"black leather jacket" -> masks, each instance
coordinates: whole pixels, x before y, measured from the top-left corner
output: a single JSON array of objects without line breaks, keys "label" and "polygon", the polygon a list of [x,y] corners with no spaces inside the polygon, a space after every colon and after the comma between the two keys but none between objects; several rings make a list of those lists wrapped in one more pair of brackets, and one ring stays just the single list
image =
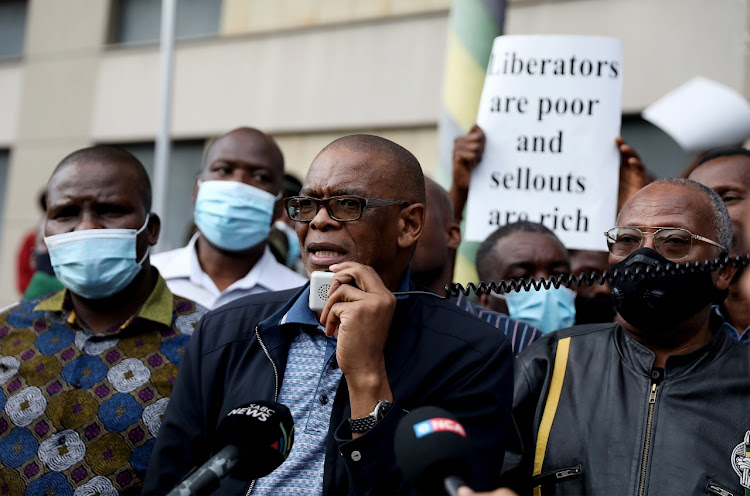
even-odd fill
[{"label": "black leather jacket", "polygon": [[[525,496],[541,485],[541,495],[623,495],[634,496],[745,495],[737,470],[738,457],[744,458],[744,439],[750,428],[750,348],[731,339],[725,332],[716,332],[709,343],[693,353],[670,357],[664,369],[653,369],[654,354],[627,334],[619,324],[598,324],[573,327],[546,335],[521,354],[516,360],[513,416],[519,436],[506,453],[503,474],[504,483]],[[552,380],[558,347],[560,351],[557,379]],[[551,422],[549,435],[545,448],[543,427]],[[712,330],[718,330],[721,322],[717,319],[711,322]],[[563,358],[565,346],[569,346],[567,361]],[[557,408],[553,408],[555,396],[560,398]]]}]

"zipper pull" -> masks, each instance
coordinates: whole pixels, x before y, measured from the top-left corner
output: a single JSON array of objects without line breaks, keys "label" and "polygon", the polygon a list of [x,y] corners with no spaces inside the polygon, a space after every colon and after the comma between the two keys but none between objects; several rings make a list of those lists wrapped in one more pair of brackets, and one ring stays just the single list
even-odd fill
[{"label": "zipper pull", "polygon": [[656,399],[657,391],[657,384],[653,382],[649,398],[649,404],[654,404]]},{"label": "zipper pull", "polygon": [[559,471],[554,474],[557,479],[561,479],[576,475],[580,473],[580,469],[578,468],[573,468],[571,469],[566,469]]}]

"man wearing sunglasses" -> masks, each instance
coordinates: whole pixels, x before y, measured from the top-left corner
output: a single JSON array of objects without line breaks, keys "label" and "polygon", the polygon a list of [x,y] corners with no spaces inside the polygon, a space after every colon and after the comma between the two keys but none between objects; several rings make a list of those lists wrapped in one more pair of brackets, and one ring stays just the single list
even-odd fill
[{"label": "man wearing sunglasses", "polygon": [[732,241],[732,222],[719,195],[701,184],[685,179],[664,179],[653,183],[636,192],[619,213],[616,226],[605,233],[612,273],[611,287],[618,311],[617,323],[583,325],[545,335],[517,359],[513,415],[519,436],[505,455],[504,483],[520,494],[593,495],[738,495],[750,488],[750,459],[746,456],[744,440],[750,428],[750,350],[721,330],[723,322],[710,308],[723,299],[736,269],[730,265],[710,270],[695,269],[695,263],[726,256]]},{"label": "man wearing sunglasses", "polygon": [[[225,478],[217,493],[259,495],[336,494],[404,494],[411,490],[395,463],[393,444],[397,424],[408,412],[423,405],[439,406],[455,414],[472,444],[472,464],[468,482],[479,490],[496,486],[509,427],[512,383],[512,352],[504,334],[432,293],[413,294],[408,265],[423,227],[425,212],[425,182],[417,159],[401,146],[377,136],[355,135],[338,139],[322,150],[311,164],[299,196],[284,199],[284,207],[295,223],[307,272],[334,271],[325,308],[316,312],[308,306],[310,289],[244,297],[216,310],[200,323],[184,355],[181,372],[153,454],[144,494],[164,494],[193,467],[202,464],[222,447],[213,445],[217,424],[232,410],[251,400],[275,400],[290,407],[295,423],[294,444],[287,460],[274,472],[251,483]],[[441,484],[441,478],[422,481]]]}]

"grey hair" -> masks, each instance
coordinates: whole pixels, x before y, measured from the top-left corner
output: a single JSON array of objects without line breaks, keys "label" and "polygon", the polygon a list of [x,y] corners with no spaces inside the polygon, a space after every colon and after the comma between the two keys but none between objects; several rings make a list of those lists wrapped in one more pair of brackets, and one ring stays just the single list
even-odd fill
[{"label": "grey hair", "polygon": [[[733,243],[733,238],[732,222],[725,204],[721,197],[715,191],[700,183],[689,179],[672,177],[657,180],[650,184],[669,184],[686,187],[690,187],[696,189],[707,196],[711,204],[711,223],[716,231],[718,239],[716,241],[721,244],[728,252]],[[619,214],[616,222],[619,224]]]}]

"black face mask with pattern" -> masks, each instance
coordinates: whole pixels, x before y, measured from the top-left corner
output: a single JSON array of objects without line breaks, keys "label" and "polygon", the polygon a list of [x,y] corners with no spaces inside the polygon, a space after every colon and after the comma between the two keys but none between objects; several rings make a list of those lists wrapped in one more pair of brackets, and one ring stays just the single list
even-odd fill
[{"label": "black face mask with pattern", "polygon": [[658,331],[665,328],[670,328],[692,316],[713,302],[718,304],[726,297],[727,291],[718,291],[715,287],[709,271],[701,270],[695,271],[678,269],[663,271],[657,276],[649,274],[644,277],[621,277],[626,268],[630,274],[640,267],[642,273],[648,267],[654,269],[658,267],[667,268],[675,264],[650,248],[640,248],[618,263],[610,266],[610,272],[617,270],[620,275],[610,282],[612,293],[617,311],[628,323],[643,331]]}]

